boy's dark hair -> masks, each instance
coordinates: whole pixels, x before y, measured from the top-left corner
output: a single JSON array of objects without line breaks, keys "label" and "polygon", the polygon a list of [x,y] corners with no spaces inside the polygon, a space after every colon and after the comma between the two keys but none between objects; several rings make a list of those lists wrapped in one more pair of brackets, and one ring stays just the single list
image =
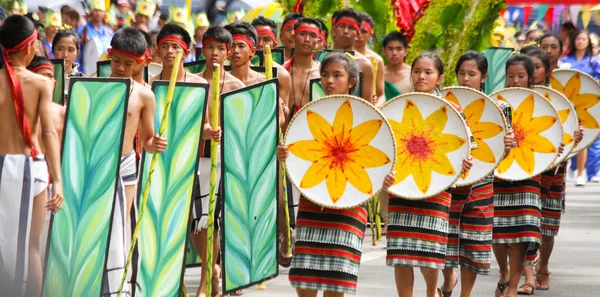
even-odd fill
[{"label": "boy's dark hair", "polygon": [[7,49],[13,48],[18,45],[34,33],[35,28],[33,23],[26,17],[19,15],[11,15],[5,19],[3,24],[0,28],[0,45]]},{"label": "boy's dark hair", "polygon": [[329,31],[325,23],[320,19],[316,19],[320,24],[320,31],[324,34],[326,39],[328,39],[329,33]]},{"label": "boy's dark hair", "polygon": [[61,39],[69,37],[73,38],[73,40],[75,44],[76,49],[79,51],[81,41],[79,35],[72,29],[69,29],[65,30],[60,30],[58,31],[53,39],[52,43],[52,47],[53,49],[57,47]]},{"label": "boy's dark hair", "polygon": [[191,37],[187,30],[180,26],[176,24],[168,23],[170,24],[165,24],[161,30],[159,32],[157,36],[157,42],[161,42],[159,41],[166,36],[173,35],[179,36],[188,46],[192,43]]},{"label": "boy's dark hair", "polygon": [[332,23],[334,26],[338,19],[345,17],[348,17],[354,19],[360,27],[362,20],[357,11],[353,8],[345,8],[340,10],[339,10],[333,14],[332,19]]},{"label": "boy's dark hair", "polygon": [[435,54],[431,52],[425,52],[421,54],[416,58],[413,61],[411,68],[414,68],[416,63],[421,59],[424,58],[428,58],[432,60],[437,71],[438,71],[439,75],[443,75],[444,73],[444,67],[443,63],[439,57]]},{"label": "boy's dark hair", "polygon": [[140,29],[137,29],[143,36],[146,42],[148,50],[152,50],[153,47],[152,38],[151,34]]},{"label": "boy's dark hair", "polygon": [[263,16],[259,16],[253,20],[251,24],[253,26],[266,26],[270,27],[276,37],[277,35],[277,27],[276,23],[272,20],[268,19]]},{"label": "boy's dark hair", "polygon": [[36,68],[41,65],[52,65],[52,63],[48,58],[41,56],[39,56],[35,55],[32,60],[27,67],[28,70],[32,70]]},{"label": "boy's dark hair", "polygon": [[541,50],[541,49],[536,46],[524,46],[520,51],[520,53],[526,55],[530,57],[535,57],[539,59],[541,61],[545,68],[546,77],[545,78],[545,84],[549,84],[550,74],[550,61],[548,55]]},{"label": "boy's dark hair", "polygon": [[202,40],[207,40],[211,38],[214,38],[217,42],[224,43],[230,46],[232,45],[232,37],[231,33],[224,28],[219,26],[215,26],[213,27],[209,27],[203,35]]},{"label": "boy's dark hair", "polygon": [[282,24],[286,24],[288,22],[292,20],[297,20],[303,17],[303,16],[301,13],[297,12],[289,12],[285,17],[282,23]]},{"label": "boy's dark hair", "polygon": [[408,40],[406,36],[401,32],[397,31],[393,31],[384,37],[383,42],[383,48],[385,48],[390,42],[395,41],[399,41],[403,46],[406,50],[408,47]]},{"label": "boy's dark hair", "polygon": [[372,27],[376,26],[375,25],[373,18],[367,13],[365,12],[359,12],[358,14],[362,21],[367,23]]},{"label": "boy's dark hair", "polygon": [[321,29],[321,23],[316,19],[308,17],[304,17],[297,19],[297,20],[294,26],[294,30],[298,28],[301,24],[310,24],[315,25],[320,31]]},{"label": "boy's dark hair", "polygon": [[255,29],[250,23],[244,22],[237,22],[225,26],[224,28],[231,33],[232,36],[238,34],[239,34],[243,35],[247,37],[256,45],[258,41],[258,35]]},{"label": "boy's dark hair", "polygon": [[348,92],[353,95],[358,83],[359,73],[359,68],[356,62],[347,55],[343,53],[337,52],[332,52],[325,57],[322,61],[320,65],[320,73],[323,72],[327,65],[335,61],[341,64],[347,72],[349,77],[349,81],[355,78],[357,79],[357,82]]},{"label": "boy's dark hair", "polygon": [[139,30],[132,27],[126,27],[116,32],[113,37],[110,44],[114,49],[131,53],[135,55],[140,56],[144,54],[146,50],[147,46],[146,40],[142,34]]},{"label": "boy's dark hair", "polygon": [[167,20],[168,22],[169,17],[168,13],[161,13],[159,17],[162,20],[166,22]]},{"label": "boy's dark hair", "polygon": [[530,57],[526,55],[522,54],[517,54],[512,56],[507,60],[505,70],[507,71],[510,66],[522,64],[525,69],[528,75],[528,87],[530,87],[533,81],[534,70],[534,66],[532,61]]}]

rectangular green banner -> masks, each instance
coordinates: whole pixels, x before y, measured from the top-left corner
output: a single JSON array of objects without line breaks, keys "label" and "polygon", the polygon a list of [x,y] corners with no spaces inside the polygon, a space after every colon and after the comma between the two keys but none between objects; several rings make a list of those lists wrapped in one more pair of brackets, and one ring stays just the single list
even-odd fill
[{"label": "rectangular green banner", "polygon": [[200,60],[194,62],[184,63],[184,69],[189,72],[193,74],[197,74],[203,72],[206,68],[206,60]]},{"label": "rectangular green banner", "polygon": [[72,77],[70,82],[62,151],[62,167],[64,198],[62,210],[52,217],[49,234],[49,244],[46,260],[43,296],[47,297],[68,296],[100,296],[106,262],[113,210],[116,204],[117,184],[129,95],[130,79],[109,79]]},{"label": "rectangular green banner", "polygon": [[278,164],[275,153],[278,141],[278,130],[279,100],[277,79],[273,79],[250,86],[222,95],[221,119],[223,134],[221,146],[222,152],[222,184],[223,198],[220,202],[223,207],[222,247],[223,251],[223,291],[227,294],[277,276],[278,272],[277,254],[278,182],[279,184]]},{"label": "rectangular green banner", "polygon": [[485,82],[485,93],[489,95],[494,92],[505,88],[506,84],[506,73],[505,69],[507,60],[513,53],[514,49],[512,48],[494,47],[487,49],[484,53],[488,61],[488,78]]},{"label": "rectangular green banner", "polygon": [[64,59],[52,59],[51,61],[53,65],[54,69],[54,74],[55,84],[53,96],[53,102],[64,106],[65,92],[65,82],[64,63]]},{"label": "rectangular green banner", "polygon": [[[112,73],[111,64],[111,60],[106,60],[108,61],[98,61],[97,64],[97,77],[110,77]],[[148,67],[144,67],[143,71],[143,78],[146,83],[149,83]]]},{"label": "rectangular green banner", "polygon": [[[168,139],[169,145],[165,152],[158,154],[148,199],[141,223],[139,245],[141,264],[137,276],[137,286],[134,290],[134,297],[145,296],[149,297],[160,296],[178,296],[183,281],[188,225],[192,203],[192,192],[198,165],[199,150],[204,118],[208,84],[188,83],[177,83],[174,92],[172,104],[170,108],[167,125],[163,136]],[[168,85],[168,81],[155,81],[152,86],[156,97],[155,130],[160,127],[165,109]],[[139,186],[139,194],[144,192],[149,174],[152,154],[145,153],[142,162],[142,173]]]}]

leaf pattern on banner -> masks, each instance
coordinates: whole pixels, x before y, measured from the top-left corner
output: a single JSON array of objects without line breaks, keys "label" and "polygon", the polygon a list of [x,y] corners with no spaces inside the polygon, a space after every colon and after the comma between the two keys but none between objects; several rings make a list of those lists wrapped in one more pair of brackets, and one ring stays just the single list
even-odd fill
[{"label": "leaf pattern on banner", "polygon": [[276,84],[272,82],[223,98],[223,133],[224,156],[223,161],[224,181],[223,179],[225,204],[224,213],[224,236],[225,291],[233,290],[269,278],[277,273],[276,248],[277,238],[276,233],[277,211],[277,163],[275,153],[278,138],[277,101]]},{"label": "leaf pattern on banner", "polygon": [[46,272],[47,277],[45,281],[44,296],[48,297],[61,296],[100,296],[102,278],[107,250],[111,211],[114,199],[118,166],[120,158],[127,89],[126,84],[118,82],[80,81],[74,84],[69,94],[69,112],[67,120],[62,161],[62,167],[64,194],[64,204],[62,210],[54,216]]},{"label": "leaf pattern on banner", "polygon": [[314,101],[320,99],[326,96],[327,96],[322,86],[320,79],[315,79],[310,81],[311,95],[310,101]]},{"label": "leaf pattern on banner", "polygon": [[[188,222],[201,132],[206,93],[206,89],[195,86],[176,86],[168,120],[168,124],[164,135],[170,143],[165,152],[158,155],[145,215],[141,221],[140,246],[142,263],[137,279],[139,287],[136,291],[136,297],[143,296],[178,296],[181,285],[181,277],[184,266],[184,257]],[[154,90],[156,98],[155,127],[159,127],[163,117],[166,101],[168,85],[159,85]],[[141,188],[140,193],[144,192],[145,182],[148,178],[152,154],[145,153]]]},{"label": "leaf pattern on banner", "polygon": [[506,79],[505,78],[506,74],[505,69],[506,62],[512,54],[513,50],[512,48],[490,48],[484,52],[489,64],[488,72],[489,76],[485,83],[485,93],[489,95],[494,92],[500,90],[504,88]]},{"label": "leaf pattern on banner", "polygon": [[206,67],[206,60],[199,60],[199,61],[187,63],[184,64],[184,69],[189,72],[193,74],[197,74],[202,72],[205,71]]},{"label": "leaf pattern on banner", "polygon": [[64,84],[65,82],[64,67],[61,59],[60,62],[53,62],[54,75],[55,79],[55,83],[53,95],[53,102],[58,104],[63,105],[65,95],[64,92]]}]

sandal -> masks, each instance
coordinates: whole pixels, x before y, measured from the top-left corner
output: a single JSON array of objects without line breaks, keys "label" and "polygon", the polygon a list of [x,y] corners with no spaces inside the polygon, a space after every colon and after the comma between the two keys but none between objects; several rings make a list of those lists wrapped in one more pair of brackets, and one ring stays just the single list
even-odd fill
[{"label": "sandal", "polygon": [[455,278],[455,282],[452,290],[448,291],[449,292],[444,292],[442,288],[443,287],[439,287],[438,289],[438,293],[439,297],[451,297],[452,293],[454,289],[457,285],[459,280],[459,277],[457,273],[454,273]]},{"label": "sandal", "polygon": [[504,295],[504,291],[508,288],[509,284],[509,281],[507,281],[507,282],[503,284],[499,283],[498,282],[497,287],[495,293],[495,297],[507,297]]},{"label": "sandal", "polygon": [[518,288],[517,293],[519,295],[534,295],[535,291],[535,286],[529,283],[524,283],[523,285]]},{"label": "sandal", "polygon": [[[545,274],[543,273],[538,272],[536,276],[536,283],[535,288],[538,290],[549,290],[550,288],[550,277],[549,279],[550,273]],[[542,281],[545,280],[546,285],[544,286],[542,285]],[[541,275],[541,280],[540,278]],[[539,287],[538,285],[539,283]]]}]

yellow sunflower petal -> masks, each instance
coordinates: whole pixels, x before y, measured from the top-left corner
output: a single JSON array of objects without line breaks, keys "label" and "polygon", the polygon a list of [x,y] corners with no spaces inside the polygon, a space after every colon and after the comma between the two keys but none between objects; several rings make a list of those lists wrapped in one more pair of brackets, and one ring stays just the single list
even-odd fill
[{"label": "yellow sunflower petal", "polygon": [[453,92],[449,91],[446,95],[445,98],[446,100],[455,104],[459,106],[461,106],[456,96]]},{"label": "yellow sunflower petal", "polygon": [[502,132],[503,128],[500,126],[494,123],[490,122],[480,122],[475,125],[471,127],[472,133],[475,139],[485,139],[493,137],[497,135]]},{"label": "yellow sunflower petal", "polygon": [[540,116],[532,119],[528,122],[527,122],[525,126],[527,128],[524,128],[529,130],[529,129],[538,133],[545,131],[551,127],[557,120],[557,118],[553,116]]},{"label": "yellow sunflower petal", "polygon": [[564,92],[564,88],[560,81],[553,76],[551,76],[550,79],[550,84],[552,88],[560,92]]},{"label": "yellow sunflower petal", "polygon": [[570,135],[567,133],[563,133],[563,143],[566,145],[568,145],[574,142],[574,138]]},{"label": "yellow sunflower petal", "polygon": [[353,111],[349,100],[346,100],[339,108],[337,112],[334,119],[332,129],[333,127],[333,132],[338,143],[341,143],[347,139],[351,130],[353,126]]},{"label": "yellow sunflower petal", "polygon": [[543,96],[546,100],[550,102],[552,101],[550,96],[548,92],[544,92]]},{"label": "yellow sunflower petal", "polygon": [[460,137],[453,134],[440,134],[436,140],[434,146],[435,144],[435,148],[445,153],[452,152],[458,149],[464,145],[466,143],[466,139]]},{"label": "yellow sunflower petal", "polygon": [[433,157],[429,162],[431,165],[431,170],[432,170],[443,175],[450,176],[455,174],[455,171],[449,159],[446,154],[442,153],[438,153],[433,156]]},{"label": "yellow sunflower petal", "polygon": [[419,130],[431,131],[434,133],[439,133],[445,129],[447,123],[448,117],[448,111],[446,106],[442,106],[442,107],[430,114],[425,120],[425,125]]},{"label": "yellow sunflower petal", "polygon": [[556,153],[557,149],[548,139],[540,135],[530,135],[531,143],[535,144],[530,148],[534,151],[540,153]]},{"label": "yellow sunflower petal", "polygon": [[514,150],[515,159],[518,165],[528,174],[532,174],[535,167],[535,161],[534,154],[532,150],[525,147],[523,148],[514,148],[510,151]]},{"label": "yellow sunflower petal", "polygon": [[344,194],[347,182],[346,176],[342,170],[339,166],[332,166],[327,176],[326,181],[327,188],[330,196],[331,201],[335,204],[341,197]]},{"label": "yellow sunflower petal", "polygon": [[578,94],[573,97],[572,101],[574,105],[578,108],[590,108],[594,106],[600,102],[600,96],[599,96],[592,94]]},{"label": "yellow sunflower petal", "polygon": [[595,118],[591,115],[587,109],[580,109],[576,112],[578,113],[579,120],[583,128],[590,129],[596,129],[600,128],[599,124],[598,123]]},{"label": "yellow sunflower petal", "polygon": [[373,186],[370,178],[367,172],[358,164],[352,161],[344,162],[344,172],[347,179],[355,188],[361,192],[369,195],[373,195]]},{"label": "yellow sunflower petal", "polygon": [[388,120],[388,121],[392,129],[394,135],[396,139],[400,139],[406,137],[406,136],[410,131],[407,129],[405,129],[405,122],[399,122],[389,119]]},{"label": "yellow sunflower petal", "polygon": [[315,162],[320,159],[328,155],[329,153],[324,147],[321,143],[314,140],[303,140],[290,144],[288,147],[291,153],[300,158],[311,162]]},{"label": "yellow sunflower petal", "polygon": [[311,188],[319,184],[325,180],[330,170],[331,158],[321,158],[312,164],[308,169],[302,179],[300,183],[300,188]]},{"label": "yellow sunflower petal", "polygon": [[490,147],[489,148],[488,144],[483,141],[477,141],[477,145],[478,145],[477,149],[473,150],[471,154],[474,158],[483,162],[489,163],[493,163],[492,164],[496,162],[494,154]]},{"label": "yellow sunflower petal", "polygon": [[570,114],[571,109],[566,109],[564,110],[559,110],[558,113],[560,119],[562,124],[564,124],[568,118]]},{"label": "yellow sunflower petal", "polygon": [[411,100],[407,100],[403,114],[402,124],[410,125],[410,127],[402,128],[400,129],[413,130],[411,131],[423,129],[424,120],[422,115],[418,107]]},{"label": "yellow sunflower petal", "polygon": [[502,160],[497,168],[498,173],[501,174],[505,173],[512,165],[515,159],[514,152],[514,150],[517,148],[512,148],[514,149],[511,149],[508,155]]},{"label": "yellow sunflower petal", "polygon": [[431,170],[427,165],[423,164],[420,165],[423,165],[419,168],[415,168],[413,172],[413,177],[417,186],[417,187],[422,193],[426,193],[428,190],[430,186],[431,182]]},{"label": "yellow sunflower petal", "polygon": [[395,185],[403,181],[410,175],[411,175],[414,167],[412,155],[411,157],[405,149],[404,151],[398,150],[396,157],[396,162],[394,167],[394,171],[396,171],[395,178]]},{"label": "yellow sunflower petal", "polygon": [[581,83],[581,77],[579,73],[576,73],[576,74],[572,76],[566,84],[564,88],[564,93],[567,97],[568,98],[574,98],[574,96],[580,93]]},{"label": "yellow sunflower petal", "polygon": [[368,145],[378,133],[383,123],[383,120],[370,120],[359,125],[351,129],[349,138],[350,144],[352,147],[356,148]]},{"label": "yellow sunflower petal", "polygon": [[523,100],[519,106],[516,111],[516,117],[520,117],[519,116],[523,119],[527,120],[532,118],[533,117],[534,105],[534,99],[533,94],[527,97]]},{"label": "yellow sunflower petal", "polygon": [[372,168],[381,166],[390,163],[391,161],[390,157],[380,150],[372,146],[368,145],[362,147],[356,151],[348,154],[348,158],[352,160],[357,163],[364,168]]},{"label": "yellow sunflower petal", "polygon": [[465,107],[463,111],[466,117],[469,124],[470,125],[474,125],[480,121],[483,112],[485,107],[485,101],[484,97],[479,99],[475,100]]},{"label": "yellow sunflower petal", "polygon": [[310,110],[308,110],[306,115],[308,125],[311,133],[315,140],[321,143],[326,144],[331,140],[333,132],[331,125],[321,116],[317,113]]}]

